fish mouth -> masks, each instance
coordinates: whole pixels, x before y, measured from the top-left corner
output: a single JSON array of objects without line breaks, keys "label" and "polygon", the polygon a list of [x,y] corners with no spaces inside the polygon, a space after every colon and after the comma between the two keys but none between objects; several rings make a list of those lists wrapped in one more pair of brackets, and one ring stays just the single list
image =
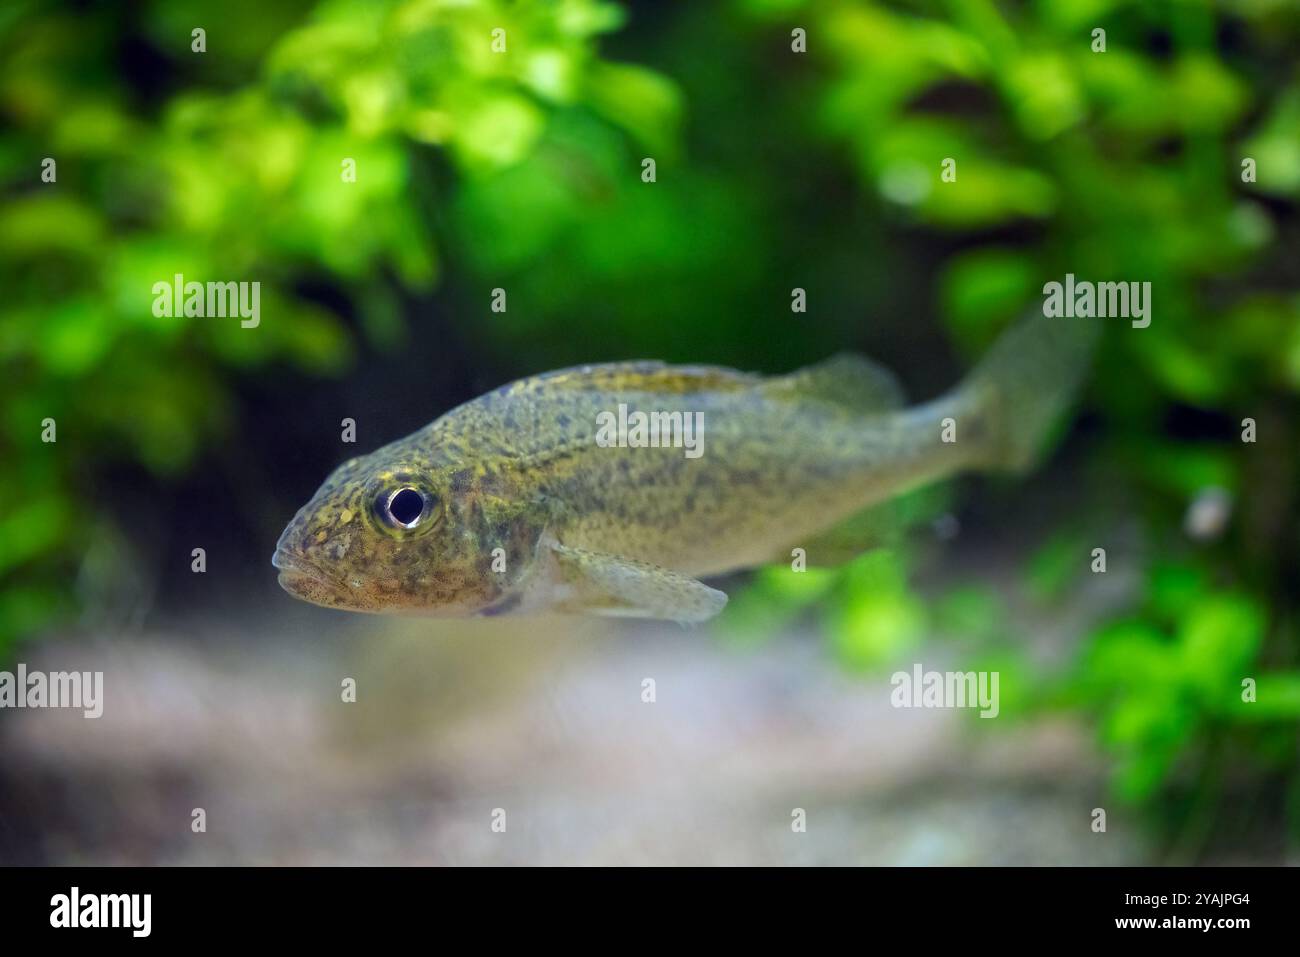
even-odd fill
[{"label": "fish mouth", "polygon": [[272,558],[272,565],[280,571],[278,582],[284,590],[293,596],[315,604],[333,607],[343,604],[340,589],[334,581],[310,561],[283,548],[278,546]]},{"label": "fish mouth", "polygon": [[292,553],[283,546],[278,546],[274,553],[271,562],[273,566],[282,571],[289,571],[315,575],[317,577],[322,577],[319,569],[306,559]]}]

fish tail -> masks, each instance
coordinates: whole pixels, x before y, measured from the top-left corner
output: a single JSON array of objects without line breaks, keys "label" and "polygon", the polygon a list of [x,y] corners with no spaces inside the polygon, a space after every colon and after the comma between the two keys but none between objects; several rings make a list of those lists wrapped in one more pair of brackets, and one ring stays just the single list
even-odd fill
[{"label": "fish tail", "polygon": [[1034,315],[1020,321],[1000,337],[958,390],[963,406],[974,409],[980,421],[981,446],[976,464],[994,470],[1024,471],[1032,467],[1044,453],[1054,425],[1072,403],[1090,364],[1100,325],[1091,320],[1063,320]]}]

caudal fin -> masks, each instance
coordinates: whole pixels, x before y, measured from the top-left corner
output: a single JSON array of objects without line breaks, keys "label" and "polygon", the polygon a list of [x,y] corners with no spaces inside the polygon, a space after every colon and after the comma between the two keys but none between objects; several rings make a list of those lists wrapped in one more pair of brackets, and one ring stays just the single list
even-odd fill
[{"label": "caudal fin", "polygon": [[986,448],[979,458],[987,468],[1021,471],[1032,467],[1038,460],[1054,423],[1072,402],[1090,364],[1100,326],[1092,319],[1063,319],[1031,315],[1003,333],[960,388],[961,397],[979,411]]}]

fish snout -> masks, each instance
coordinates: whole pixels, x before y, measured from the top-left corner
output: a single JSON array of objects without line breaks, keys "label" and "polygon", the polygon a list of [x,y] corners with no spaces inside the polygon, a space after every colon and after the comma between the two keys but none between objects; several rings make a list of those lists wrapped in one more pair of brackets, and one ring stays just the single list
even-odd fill
[{"label": "fish snout", "polygon": [[295,516],[294,520],[282,532],[277,542],[271,561],[272,565],[278,569],[289,570],[306,559],[304,544],[304,526],[300,516]]},{"label": "fish snout", "polygon": [[297,518],[284,531],[278,541],[271,562],[279,571],[278,581],[282,588],[293,596],[312,603],[332,607],[344,604],[339,586],[332,576],[322,566],[320,558],[307,535],[306,525]]}]

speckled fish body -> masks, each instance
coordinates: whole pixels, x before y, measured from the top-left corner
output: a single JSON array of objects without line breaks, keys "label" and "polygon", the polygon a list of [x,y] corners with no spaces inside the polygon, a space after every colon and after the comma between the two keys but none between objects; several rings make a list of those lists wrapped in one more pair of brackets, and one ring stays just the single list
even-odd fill
[{"label": "speckled fish body", "polygon": [[[904,410],[894,379],[869,361],[845,355],[785,376],[766,378],[721,368],[640,362],[578,367],[521,380],[460,406],[414,434],[339,467],[284,531],[274,558],[287,591],[317,604],[363,611],[400,611],[455,615],[551,610],[700,621],[719,611],[726,597],[694,579],[775,560],[807,538],[876,502],[963,468],[1019,464],[1039,435],[1018,435],[999,424],[1013,395],[1032,387],[1058,395],[1067,383],[1050,381],[1051,368],[1027,373],[1023,353],[1034,341],[1006,341],[964,387],[928,404]],[[688,456],[680,444],[636,448],[602,441],[601,426],[621,405],[633,411],[675,413],[699,424],[697,457]],[[395,500],[408,513],[420,515],[410,524],[392,517]],[[957,441],[945,440],[944,424],[953,422]],[[998,388],[1014,372],[1017,389]],[[1042,432],[1036,415],[1024,431]],[[1012,340],[1042,339],[1020,332]]]},{"label": "speckled fish body", "polygon": [[[606,554],[625,555],[695,576],[712,575],[769,561],[785,546],[901,488],[943,461],[938,429],[921,429],[914,415],[861,413],[781,387],[782,380],[766,380],[722,369],[631,364],[570,370],[522,382],[453,413],[452,420],[465,415],[475,436],[491,436],[504,455],[477,446],[469,456],[481,461],[487,481],[504,473],[516,492],[540,496],[551,532],[564,544]],[[702,454],[692,459],[679,447],[602,447],[595,442],[597,416],[621,404],[638,411],[678,411],[699,417]],[[520,415],[527,423],[521,433],[535,436],[527,448],[511,447],[502,437],[516,436]]]}]

